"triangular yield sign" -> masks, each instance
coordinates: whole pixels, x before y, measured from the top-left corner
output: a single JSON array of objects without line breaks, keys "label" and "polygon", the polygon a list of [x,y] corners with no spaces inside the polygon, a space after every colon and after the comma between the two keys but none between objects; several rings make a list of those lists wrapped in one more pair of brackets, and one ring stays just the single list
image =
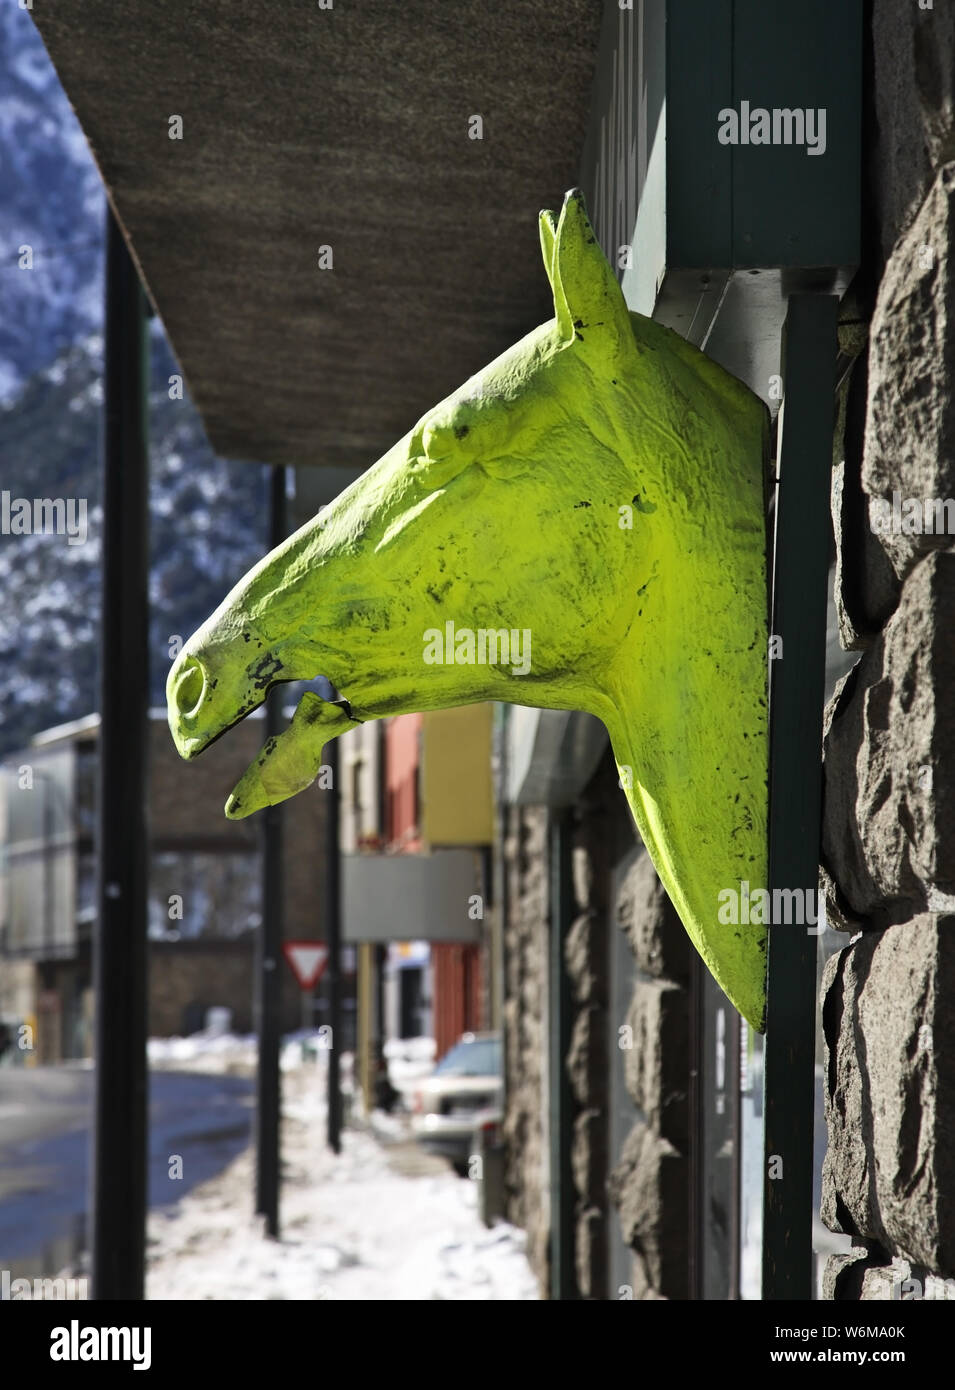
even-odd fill
[{"label": "triangular yield sign", "polygon": [[328,947],[322,944],[309,941],[285,941],[283,945],[283,952],[302,990],[311,988],[322,975],[328,958]]}]

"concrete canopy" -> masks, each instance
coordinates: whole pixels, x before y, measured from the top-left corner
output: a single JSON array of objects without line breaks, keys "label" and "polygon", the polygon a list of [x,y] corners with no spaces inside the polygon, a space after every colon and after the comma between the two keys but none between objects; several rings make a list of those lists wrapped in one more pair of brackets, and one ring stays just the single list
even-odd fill
[{"label": "concrete canopy", "polygon": [[[365,469],[429,407],[553,311],[538,249],[536,215],[576,182],[587,123],[602,0],[497,0],[452,4],[439,0],[336,0],[330,9],[301,0],[275,5],[232,0],[157,5],[146,0],[59,0],[35,8],[34,19],[91,145],[116,210],[217,453],[264,462]],[[483,119],[483,139],[469,139],[469,117]],[[333,269],[319,269],[321,246],[332,247]],[[182,139],[169,138],[172,116],[182,117]]]}]

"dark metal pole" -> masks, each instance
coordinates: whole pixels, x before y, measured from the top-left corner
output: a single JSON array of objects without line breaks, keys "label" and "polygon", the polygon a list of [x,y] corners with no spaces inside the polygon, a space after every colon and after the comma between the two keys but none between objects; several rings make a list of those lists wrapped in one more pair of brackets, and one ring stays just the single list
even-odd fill
[{"label": "dark metal pole", "polygon": [[329,953],[327,966],[329,1017],[331,1029],[330,1048],[328,1057],[327,1136],[329,1148],[336,1154],[340,1153],[341,1119],[340,1053],[342,1044],[341,969],[341,909],[339,833],[340,803],[338,741],[333,739],[324,749],[323,761],[331,769],[330,784],[327,793],[325,861],[326,891],[326,939]]},{"label": "dark metal pole", "polygon": [[144,1296],[144,1255],[147,1196],[147,880],[148,550],[147,352],[145,302],[138,276],[112,212],[107,213],[105,329],[102,651],[100,704],[98,838],[98,911],[94,937],[95,1077],[91,1188],[92,1288],[96,1300],[138,1300]]},{"label": "dark metal pole", "polygon": [[[264,1216],[267,1235],[278,1238],[279,1229],[281,1093],[280,1065],[281,947],[284,929],[283,806],[267,807],[263,813],[263,902],[262,923],[257,937],[256,978],[256,1027],[258,1038],[256,1132],[256,1211]],[[272,467],[270,479],[270,549],[280,544],[287,536],[286,476],[284,467]],[[282,687],[270,694],[266,706],[266,738],[277,736],[282,730]]]},{"label": "dark metal pole", "polygon": [[[779,433],[779,486],[777,495],[773,600],[773,636],[782,639],[781,657],[770,664],[770,889],[803,889],[807,903],[817,903],[820,848],[823,713],[826,636],[826,593],[829,559],[829,516],[838,302],[833,296],[792,295],[783,334],[782,370],[785,395]],[[812,1205],[816,976],[816,936],[809,925],[774,923],[769,930],[767,1025],[765,1051],[765,1094],[763,1244],[763,1298],[769,1300],[812,1299]]]},{"label": "dark metal pole", "polygon": [[573,891],[569,818],[566,812],[556,812],[552,825],[550,839],[550,1005],[549,1111],[551,1236],[550,1295],[553,1300],[568,1300],[577,1298],[574,1227],[574,1192],[571,1161],[573,1126],[573,1100],[567,1066],[571,1037],[572,994],[565,958],[566,940],[573,916]]}]

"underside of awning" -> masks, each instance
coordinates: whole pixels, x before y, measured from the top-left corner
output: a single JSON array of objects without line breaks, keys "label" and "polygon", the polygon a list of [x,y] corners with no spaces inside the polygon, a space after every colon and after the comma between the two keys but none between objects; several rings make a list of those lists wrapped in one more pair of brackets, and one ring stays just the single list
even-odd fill
[{"label": "underside of awning", "polygon": [[[117,214],[217,452],[227,457],[344,469],[364,469],[448,391],[552,312],[538,247],[536,217],[576,182],[587,122],[602,5],[599,0],[529,0],[450,4],[445,0],[336,0],[330,9],[300,0],[278,5],[229,0],[159,5],[142,0],[57,0],[32,14],[94,152]],[[332,268],[320,269],[321,247],[331,247]]]}]

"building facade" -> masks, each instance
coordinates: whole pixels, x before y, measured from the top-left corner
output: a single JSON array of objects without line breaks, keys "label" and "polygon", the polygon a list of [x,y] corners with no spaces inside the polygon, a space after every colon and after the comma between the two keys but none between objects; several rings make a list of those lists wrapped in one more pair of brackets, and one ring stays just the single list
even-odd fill
[{"label": "building facade", "polygon": [[[812,1204],[813,1296],[848,1300],[943,1296],[955,1271],[949,1215],[955,1204],[949,1133],[955,1104],[950,986],[952,871],[946,695],[952,691],[946,561],[952,545],[951,380],[949,240],[955,19],[932,6],[895,7],[879,1],[856,9],[862,182],[859,252],[823,291],[841,296],[833,416],[832,523],[820,894],[825,916],[810,927],[817,964],[816,1099],[805,1103],[803,1125],[815,1137],[804,1202]],[[554,785],[575,766],[573,741],[541,730],[561,716],[512,711],[509,772],[500,782],[505,899],[508,1215],[528,1230],[530,1254],[545,1295],[592,1298],[760,1298],[764,1268],[763,1047],[701,969],[629,821],[611,757],[581,764],[577,786]],[[672,235],[653,190],[668,73],[654,24],[678,25],[694,7],[634,5],[629,15],[608,4],[594,99],[595,118],[582,176],[599,237],[633,307],[678,325],[679,291],[649,277],[659,236]],[[734,324],[734,347],[720,321],[738,292],[739,272],[726,276],[706,348],[776,408],[780,333],[755,312]],[[715,6],[695,24],[714,46],[709,59],[689,45],[681,49],[689,75],[719,61],[725,11]],[[788,106],[800,84],[782,59],[766,68]],[[687,246],[672,238],[661,265],[668,269]],[[840,214],[814,213],[821,235]],[[680,203],[668,184],[670,228]],[[705,283],[698,312],[710,313]]]},{"label": "building facade", "polygon": [[[210,1008],[228,1008],[236,1032],[252,1032],[253,939],[261,921],[261,852],[259,828],[253,821],[229,822],[223,814],[224,801],[261,743],[263,721],[252,718],[231,741],[197,764],[183,764],[169,740],[164,710],[150,720],[149,1035],[178,1036],[202,1030]],[[17,1028],[24,1020],[35,1029],[38,1062],[90,1056],[94,1004],[91,979],[91,934],[95,911],[95,822],[98,716],[37,735],[30,747],[4,762],[3,797],[6,828],[0,1017]],[[323,936],[321,858],[313,852],[323,833],[325,805],[318,786],[286,813],[286,937],[315,940]],[[282,1027],[296,1029],[302,1017],[299,993],[290,971],[282,971]]]}]

